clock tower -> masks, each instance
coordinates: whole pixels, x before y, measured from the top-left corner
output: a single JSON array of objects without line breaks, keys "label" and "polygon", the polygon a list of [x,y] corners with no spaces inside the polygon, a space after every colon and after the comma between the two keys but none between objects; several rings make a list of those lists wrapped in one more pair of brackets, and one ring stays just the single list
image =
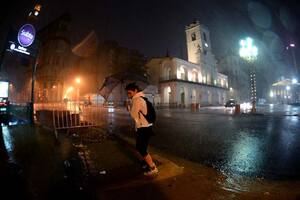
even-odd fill
[{"label": "clock tower", "polygon": [[209,31],[206,27],[202,25],[197,21],[187,26],[186,27],[186,37],[187,45],[188,57],[188,61],[193,63],[200,64],[200,63],[205,61],[207,56],[211,55],[211,45],[210,40]]}]

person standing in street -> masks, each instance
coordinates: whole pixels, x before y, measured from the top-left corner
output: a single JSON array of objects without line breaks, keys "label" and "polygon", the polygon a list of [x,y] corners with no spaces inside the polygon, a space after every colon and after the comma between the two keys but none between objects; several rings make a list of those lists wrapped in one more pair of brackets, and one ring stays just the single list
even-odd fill
[{"label": "person standing in street", "polygon": [[132,100],[132,104],[129,109],[131,117],[132,117],[135,123],[136,137],[136,149],[148,166],[148,171],[146,171],[143,175],[150,176],[154,175],[158,173],[158,169],[153,161],[151,156],[148,152],[148,144],[150,139],[153,134],[153,130],[152,129],[153,123],[149,123],[145,117],[145,114],[146,116],[148,111],[147,108],[147,104],[144,98],[145,95],[135,83],[131,83],[126,86],[125,90],[127,91],[127,96]]}]

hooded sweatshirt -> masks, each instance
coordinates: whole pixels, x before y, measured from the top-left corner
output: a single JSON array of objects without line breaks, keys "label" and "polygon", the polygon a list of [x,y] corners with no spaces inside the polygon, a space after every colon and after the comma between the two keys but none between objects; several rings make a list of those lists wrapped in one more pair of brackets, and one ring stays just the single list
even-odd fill
[{"label": "hooded sweatshirt", "polygon": [[[144,113],[145,116],[147,113],[147,106],[145,100],[141,97],[144,97],[144,93],[142,92],[137,92],[132,98],[132,105],[130,110],[130,114],[133,119],[134,119],[135,123],[136,130],[137,128],[146,127],[152,126],[152,123],[148,123],[144,116],[143,116]],[[139,113],[141,111],[143,114]]]}]

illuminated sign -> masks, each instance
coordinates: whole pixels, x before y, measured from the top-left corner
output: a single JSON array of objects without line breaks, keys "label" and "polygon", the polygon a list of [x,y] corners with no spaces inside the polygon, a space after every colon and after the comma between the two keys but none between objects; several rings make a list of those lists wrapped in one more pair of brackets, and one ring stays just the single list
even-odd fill
[{"label": "illuminated sign", "polygon": [[8,93],[9,83],[5,81],[0,81],[0,97],[4,98],[2,97],[7,98],[8,97]]},{"label": "illuminated sign", "polygon": [[35,33],[35,28],[30,24],[26,24],[24,25],[20,28],[20,29],[18,33],[18,36],[17,36],[19,44],[23,47],[27,47],[31,45],[34,41],[36,32]]},{"label": "illuminated sign", "polygon": [[27,54],[25,55],[30,55],[30,53],[27,48],[23,47],[19,45],[17,45],[14,43],[10,41],[9,50],[12,51],[16,51],[20,53]]}]

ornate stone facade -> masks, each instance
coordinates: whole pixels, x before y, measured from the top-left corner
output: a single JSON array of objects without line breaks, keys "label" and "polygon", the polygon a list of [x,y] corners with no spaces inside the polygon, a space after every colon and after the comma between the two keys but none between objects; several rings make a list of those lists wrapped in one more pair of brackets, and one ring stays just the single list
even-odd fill
[{"label": "ornate stone facade", "polygon": [[149,74],[151,78],[150,82],[158,87],[158,94],[160,101],[156,103],[171,105],[182,106],[186,107],[192,105],[192,106],[205,105],[223,105],[227,99],[228,93],[228,79],[226,75],[219,73],[216,68],[216,61],[214,56],[211,51],[210,35],[208,29],[204,26],[199,24],[199,22],[196,22],[186,27],[186,33],[188,57],[188,61],[173,57],[155,58],[151,59],[147,64]]},{"label": "ornate stone facade", "polygon": [[191,105],[220,105],[224,104],[227,98],[228,89],[227,76],[226,76],[217,72],[213,79],[211,71],[207,70],[201,66],[178,58],[167,57],[163,58],[155,58],[150,60],[147,64],[151,78],[150,83],[158,87],[158,94],[160,101],[155,103],[170,105],[181,106],[187,107]]}]

